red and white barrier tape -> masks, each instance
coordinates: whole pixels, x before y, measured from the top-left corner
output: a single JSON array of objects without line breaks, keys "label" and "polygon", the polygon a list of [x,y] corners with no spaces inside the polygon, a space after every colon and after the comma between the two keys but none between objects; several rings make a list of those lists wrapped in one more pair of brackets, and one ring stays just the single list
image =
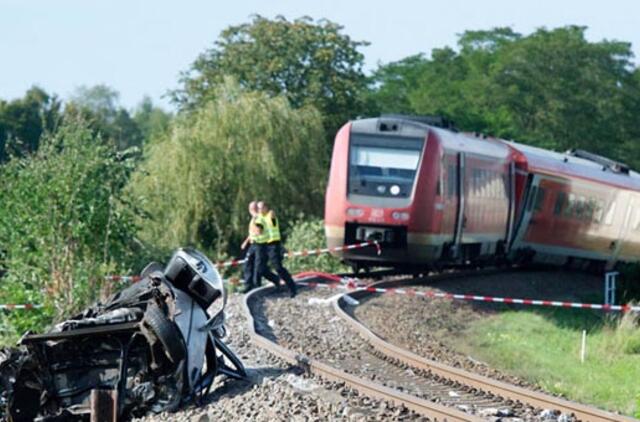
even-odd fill
[{"label": "red and white barrier tape", "polygon": [[[367,241],[361,243],[336,247],[330,248],[304,249],[302,251],[288,252],[283,255],[287,258],[303,257],[323,254],[333,252],[363,248],[369,246],[375,246],[379,256],[381,253],[381,247],[378,241]],[[219,262],[215,265],[219,268],[239,266],[244,263],[247,259],[236,259],[232,260]]]},{"label": "red and white barrier tape", "polygon": [[[367,241],[361,243],[329,248],[305,249],[301,251],[292,252],[288,252],[283,255],[288,258],[303,257],[317,255],[333,252],[357,249],[375,245],[378,256],[380,255],[382,250],[378,241]],[[223,268],[241,266],[247,259],[232,259],[234,260],[222,261],[215,264],[217,268]],[[135,282],[140,281],[141,277],[139,276],[125,276],[114,275],[105,277],[109,280],[124,282]]]},{"label": "red and white barrier tape", "polygon": [[483,302],[555,307],[587,309],[593,309],[606,311],[631,312],[640,312],[640,306],[633,306],[628,304],[622,305],[614,305],[582,303],[559,301],[497,297],[477,295],[460,294],[442,293],[430,291],[422,291],[405,288],[378,288],[358,285],[353,279],[344,279],[339,283],[330,278],[331,283],[324,283],[297,281],[297,284],[312,287],[322,287],[338,289],[343,289],[351,291],[364,291],[376,293],[391,294],[397,294],[411,296],[417,296],[431,298],[439,298],[452,300],[478,301]]},{"label": "red and white barrier tape", "polygon": [[26,310],[42,308],[44,306],[40,304],[0,304],[0,310]]}]

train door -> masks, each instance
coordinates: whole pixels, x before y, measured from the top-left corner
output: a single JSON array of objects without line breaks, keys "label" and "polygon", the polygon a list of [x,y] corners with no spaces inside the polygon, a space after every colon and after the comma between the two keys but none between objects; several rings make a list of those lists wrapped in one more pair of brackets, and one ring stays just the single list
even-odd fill
[{"label": "train door", "polygon": [[459,253],[466,221],[465,210],[465,182],[466,178],[465,155],[464,153],[458,153],[457,160],[457,192],[458,206],[456,212],[456,218],[453,243],[454,247],[454,256],[457,256]]},{"label": "train door", "polygon": [[531,225],[536,223],[531,219],[534,212],[534,206],[540,182],[540,176],[536,175],[529,175],[529,176],[525,190],[525,199],[524,206],[521,211],[515,230],[515,236],[512,244],[512,248],[518,249]]},{"label": "train door", "polygon": [[[612,254],[611,259],[608,263],[608,267],[613,267],[618,260],[622,258],[623,245],[627,244],[627,241],[632,240],[632,236],[633,224],[637,210],[638,204],[634,197],[629,197],[627,207],[622,221],[617,239],[615,242]],[[621,201],[623,197],[621,194],[616,200]]]},{"label": "train door", "polygon": [[504,252],[508,253],[513,237],[516,209],[516,174],[515,163],[511,162],[509,165],[509,169],[507,177],[507,184],[506,188],[508,200],[508,213],[506,231],[504,244],[505,248]]}]

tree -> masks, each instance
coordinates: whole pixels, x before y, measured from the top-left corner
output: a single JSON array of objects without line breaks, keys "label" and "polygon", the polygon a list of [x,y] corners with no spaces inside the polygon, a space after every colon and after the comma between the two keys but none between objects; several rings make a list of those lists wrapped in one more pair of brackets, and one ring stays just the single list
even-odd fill
[{"label": "tree", "polygon": [[43,133],[54,130],[60,122],[60,115],[61,103],[56,96],[51,96],[39,87],[35,86],[28,90],[23,98],[8,102],[0,100],[0,164],[8,160],[10,153],[21,157],[34,152],[38,149],[40,139]]},{"label": "tree", "polygon": [[133,119],[140,130],[145,141],[146,142],[157,137],[168,129],[172,117],[170,113],[166,112],[162,108],[154,106],[153,102],[150,97],[145,96],[133,113]]},{"label": "tree", "polygon": [[226,28],[221,34],[214,47],[201,54],[188,71],[181,75],[181,88],[173,92],[173,99],[183,108],[188,108],[204,102],[217,92],[215,88],[227,74],[233,77],[245,88],[265,92],[272,96],[283,94],[295,109],[311,105],[321,112],[324,118],[324,126],[331,137],[335,134],[335,130],[348,120],[358,115],[363,109],[363,95],[366,89],[366,79],[362,69],[364,56],[357,50],[368,43],[353,40],[342,32],[342,27],[328,20],[314,21],[307,17],[289,21],[282,17],[270,20],[261,16],[254,16],[252,22]]},{"label": "tree", "polygon": [[249,201],[259,198],[270,202],[284,223],[291,222],[301,213],[318,217],[321,212],[326,169],[325,152],[322,143],[323,132],[319,113],[309,106],[293,110],[284,96],[270,97],[263,93],[247,91],[231,80],[227,79],[218,85],[210,100],[191,113],[181,114],[175,118],[168,133],[153,141],[146,151],[144,163],[133,179],[131,189],[135,196],[143,197],[142,205],[153,220],[144,226],[141,235],[143,240],[166,251],[180,245],[193,245],[215,256],[238,252],[237,248],[246,234],[248,219],[246,208]]},{"label": "tree", "polygon": [[95,130],[99,132],[105,138],[114,143],[121,151],[131,147],[142,147],[143,135],[138,125],[127,110],[119,105],[119,93],[106,85],[96,85],[91,87],[79,86],[66,105],[65,111],[68,116],[80,115],[86,120],[90,121]]},{"label": "tree", "polygon": [[36,322],[48,322],[49,318],[77,311],[88,302],[96,299],[103,285],[105,273],[112,271],[125,271],[134,259],[136,229],[134,222],[135,209],[123,194],[123,188],[133,168],[132,160],[101,140],[83,120],[68,119],[57,131],[43,136],[40,147],[36,152],[23,158],[14,158],[0,168],[0,246],[0,267],[6,272],[0,281],[0,303],[45,303],[45,313],[17,313],[8,315],[17,334],[24,329],[33,329]]},{"label": "tree", "polygon": [[460,36],[457,51],[447,47],[433,50],[429,59],[410,58],[381,67],[375,74],[376,85],[373,95],[379,109],[388,111],[395,107],[418,114],[442,114],[455,121],[459,129],[488,133],[547,148],[563,151],[572,148],[583,148],[640,166],[640,127],[636,122],[640,109],[640,82],[637,69],[631,61],[632,55],[629,43],[614,41],[589,42],[585,39],[585,27],[569,26],[550,30],[542,28],[527,36],[516,33],[509,28],[498,28],[488,31],[468,31]]},{"label": "tree", "polygon": [[409,114],[413,111],[410,103],[409,96],[415,89],[418,82],[418,78],[422,75],[424,68],[428,61],[423,54],[417,54],[406,58],[399,61],[380,66],[374,72],[371,78],[372,85],[370,97],[374,104],[375,111],[383,113],[405,113]]}]

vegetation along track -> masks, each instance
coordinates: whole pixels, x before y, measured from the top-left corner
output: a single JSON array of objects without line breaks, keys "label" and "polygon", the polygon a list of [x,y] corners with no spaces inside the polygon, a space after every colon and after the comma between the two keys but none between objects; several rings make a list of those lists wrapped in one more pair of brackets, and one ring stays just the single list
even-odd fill
[{"label": "vegetation along track", "polygon": [[[352,327],[374,349],[378,352],[397,362],[451,381],[457,385],[463,385],[516,402],[525,404],[532,407],[555,410],[567,415],[574,415],[577,419],[587,421],[633,421],[633,419],[542,393],[509,384],[431,360],[425,358],[386,341],[372,331],[361,322],[356,319],[349,304],[344,298],[347,294],[353,299],[360,300],[379,293],[363,290],[345,294],[333,302],[333,306],[338,315]],[[371,287],[383,288],[387,287],[400,288],[404,286],[418,286],[450,278],[468,277],[473,275],[466,273],[436,275],[425,279],[408,279],[388,281],[381,281],[371,285]],[[483,276],[489,272],[480,272]]]}]

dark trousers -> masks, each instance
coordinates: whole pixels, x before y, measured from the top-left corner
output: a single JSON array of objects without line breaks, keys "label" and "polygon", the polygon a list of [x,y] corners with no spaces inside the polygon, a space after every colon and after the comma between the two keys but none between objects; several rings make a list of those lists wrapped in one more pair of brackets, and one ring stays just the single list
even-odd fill
[{"label": "dark trousers", "polygon": [[276,285],[279,285],[279,277],[270,270],[268,264],[269,259],[268,250],[268,244],[255,244],[256,250],[255,257],[255,261],[254,284],[257,287],[261,286],[262,280],[263,277]]},{"label": "dark trousers", "polygon": [[280,278],[285,281],[286,284],[290,291],[295,293],[296,289],[296,286],[288,270],[284,267],[282,263],[284,252],[281,242],[277,242],[269,243],[267,246],[267,250],[268,258],[270,263],[273,267]]},{"label": "dark trousers", "polygon": [[245,262],[243,268],[243,278],[245,285],[245,289],[249,290],[256,286],[254,286],[255,269],[256,253],[256,245],[250,244],[246,252],[245,257]]}]

